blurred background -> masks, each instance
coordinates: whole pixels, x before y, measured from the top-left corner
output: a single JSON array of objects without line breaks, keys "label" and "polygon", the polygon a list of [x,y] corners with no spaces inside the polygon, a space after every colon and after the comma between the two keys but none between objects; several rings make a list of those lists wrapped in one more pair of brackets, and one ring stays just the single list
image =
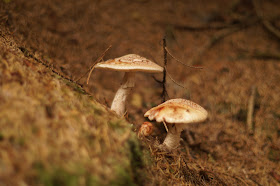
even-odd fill
[{"label": "blurred background", "polygon": [[[229,1],[217,0],[180,0],[176,1],[160,0],[123,0],[119,1],[109,0],[104,1],[98,0],[48,0],[44,1],[40,0],[1,0],[1,7],[0,22],[8,28],[17,42],[24,48],[31,52],[37,58],[52,66],[58,71],[74,80],[82,76],[110,45],[112,46],[103,59],[105,60],[133,53],[143,56],[163,66],[162,38],[166,37],[167,47],[172,55],[187,65],[202,66],[201,70],[189,68],[179,63],[168,54],[167,71],[174,80],[185,88],[179,86],[167,76],[167,85],[168,99],[175,98],[181,98],[190,99],[202,106],[209,112],[209,118],[207,122],[198,126],[190,127],[195,139],[199,141],[210,152],[214,152],[217,161],[228,161],[234,152],[240,153],[243,159],[249,158],[246,154],[254,148],[256,157],[258,153],[279,165],[280,149],[280,95],[280,72],[280,5],[278,0],[261,1],[257,0],[233,0]],[[139,73],[136,77],[136,87],[127,102],[128,120],[137,127],[145,120],[143,115],[147,110],[161,102],[161,85],[156,82],[151,74],[143,74]],[[121,82],[124,73],[105,71],[95,69],[87,86],[85,77],[79,80],[86,90],[102,103],[109,106]],[[249,101],[253,93],[253,128],[248,129],[247,120]],[[161,80],[162,75],[155,75],[155,78]],[[237,165],[248,168],[246,163]],[[260,183],[256,175],[255,181]],[[260,174],[268,174],[268,171]],[[221,147],[224,151],[220,152]]]}]

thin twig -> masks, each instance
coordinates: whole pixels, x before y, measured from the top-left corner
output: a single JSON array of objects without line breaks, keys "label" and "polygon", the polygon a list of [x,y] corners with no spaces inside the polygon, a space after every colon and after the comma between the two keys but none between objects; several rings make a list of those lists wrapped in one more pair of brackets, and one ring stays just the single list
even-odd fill
[{"label": "thin twig", "polygon": [[247,125],[247,129],[249,133],[249,134],[253,134],[253,116],[255,103],[256,93],[256,88],[254,85],[252,88],[250,97],[248,103],[247,121],[246,123]]},{"label": "thin twig", "polygon": [[163,82],[155,78],[157,77],[153,76],[152,77],[157,83],[162,84]]},{"label": "thin twig", "polygon": [[91,69],[88,76],[87,80],[87,84],[88,84],[90,77],[95,65],[102,60],[106,53],[112,46],[111,44],[103,53],[91,67]]},{"label": "thin twig", "polygon": [[163,119],[163,123],[167,132],[168,132],[168,128],[164,120]]},{"label": "thin twig", "polygon": [[279,39],[280,39],[280,31],[275,28],[271,23],[271,22],[265,19],[263,15],[263,14],[260,9],[260,4],[256,1],[258,0],[252,0],[252,1],[254,8],[255,11],[257,16],[261,21],[264,27],[272,34]]},{"label": "thin twig", "polygon": [[202,67],[197,67],[188,65],[179,60],[175,57],[173,56],[175,55],[172,55],[167,47],[165,47],[165,49],[170,56],[174,59],[176,59],[174,60],[180,63],[185,66],[190,67],[188,68],[202,69],[204,68]]},{"label": "thin twig", "polygon": [[[92,71],[94,66],[101,60],[102,60],[102,59],[110,48],[113,46],[111,44],[102,54],[91,66],[86,72],[87,73],[85,73],[80,77],[76,80],[77,82],[82,78],[89,72],[90,72],[90,75]],[[87,79],[87,83],[88,85],[88,81]]]},{"label": "thin twig", "polygon": [[167,70],[166,73],[168,76],[172,81],[172,82],[181,87],[185,89],[186,89],[184,86],[176,82],[176,80],[174,80],[170,74],[169,74]]}]

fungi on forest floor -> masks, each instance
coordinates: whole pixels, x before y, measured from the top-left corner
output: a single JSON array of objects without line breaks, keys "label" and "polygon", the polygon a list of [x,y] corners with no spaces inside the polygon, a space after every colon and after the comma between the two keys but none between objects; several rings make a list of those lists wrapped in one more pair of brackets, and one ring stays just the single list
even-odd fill
[{"label": "fungi on forest floor", "polygon": [[118,58],[107,60],[107,61],[96,64],[94,68],[99,68],[112,70],[117,71],[121,71],[125,72],[125,74],[120,87],[115,95],[110,109],[114,111],[120,116],[124,115],[125,111],[125,104],[127,96],[130,94],[134,86],[135,82],[135,72],[155,73],[159,73],[163,72],[163,67],[162,67],[151,61],[145,58],[135,54],[129,54]]},{"label": "fungi on forest floor", "polygon": [[165,122],[168,127],[168,132],[166,137],[161,147],[161,148],[169,150],[175,149],[179,146],[180,138],[181,131],[187,128],[188,124],[202,122],[206,120],[208,114],[206,110],[202,107],[195,103],[189,100],[181,99],[171,99],[153,108],[146,112],[144,116],[149,118],[151,120],[155,120],[158,122]]}]

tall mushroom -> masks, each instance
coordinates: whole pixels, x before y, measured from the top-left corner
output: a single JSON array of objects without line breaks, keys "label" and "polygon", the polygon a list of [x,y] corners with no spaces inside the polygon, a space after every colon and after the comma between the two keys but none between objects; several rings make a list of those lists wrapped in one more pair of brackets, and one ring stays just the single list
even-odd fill
[{"label": "tall mushroom", "polygon": [[99,63],[94,67],[97,68],[106,69],[125,72],[124,79],[123,77],[122,83],[115,96],[112,103],[111,108],[113,110],[120,116],[122,116],[125,112],[125,104],[127,96],[130,94],[135,84],[135,72],[157,73],[163,72],[163,68],[155,63],[145,58],[135,54],[129,54],[124,56],[106,61],[104,62]]},{"label": "tall mushroom", "polygon": [[179,146],[180,138],[181,131],[187,128],[188,124],[193,123],[197,123],[206,120],[208,114],[206,110],[202,107],[195,103],[189,100],[181,99],[171,99],[153,108],[146,112],[144,116],[149,118],[150,120],[154,120],[154,119],[158,122],[165,122],[168,126],[168,132],[166,137],[162,145],[162,147],[166,148],[167,150],[171,150]]}]

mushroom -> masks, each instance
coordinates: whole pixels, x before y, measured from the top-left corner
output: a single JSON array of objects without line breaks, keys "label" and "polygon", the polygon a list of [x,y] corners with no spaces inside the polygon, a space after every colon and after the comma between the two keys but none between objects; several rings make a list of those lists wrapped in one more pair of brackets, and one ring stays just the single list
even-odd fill
[{"label": "mushroom", "polygon": [[144,122],[141,126],[138,132],[138,136],[147,136],[151,135],[151,134],[153,131],[154,127],[152,123],[148,122]]},{"label": "mushroom", "polygon": [[158,122],[162,122],[168,125],[168,130],[167,135],[161,147],[169,150],[175,149],[179,146],[180,138],[181,131],[187,128],[188,124],[193,123],[197,123],[206,120],[208,114],[206,110],[202,107],[195,103],[189,100],[181,99],[171,99],[151,109],[145,113],[144,117],[148,117],[151,121],[155,119]]},{"label": "mushroom", "polygon": [[163,72],[163,68],[155,63],[145,58],[135,54],[129,54],[124,56],[96,64],[95,67],[96,68],[106,69],[125,72],[125,74],[120,87],[115,95],[110,109],[114,111],[120,116],[124,115],[125,111],[125,104],[127,96],[130,94],[135,84],[135,72],[157,73]]}]

